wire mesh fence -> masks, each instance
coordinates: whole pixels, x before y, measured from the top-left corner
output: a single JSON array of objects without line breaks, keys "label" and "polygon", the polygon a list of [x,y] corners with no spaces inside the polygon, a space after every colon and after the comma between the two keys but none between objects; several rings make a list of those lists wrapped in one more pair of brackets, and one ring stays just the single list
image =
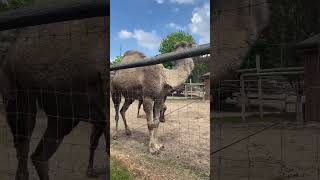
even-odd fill
[{"label": "wire mesh fence", "polygon": [[[215,73],[211,89],[212,96],[211,116],[212,120],[211,131],[211,147],[212,179],[218,180],[241,179],[281,180],[286,179],[319,179],[319,124],[315,122],[306,122],[304,118],[304,103],[305,90],[312,87],[307,86],[303,80],[305,71],[303,67],[285,67],[289,66],[301,66],[303,62],[296,48],[297,40],[287,41],[273,33],[277,29],[275,21],[289,24],[290,20],[278,9],[292,7],[297,5],[283,4],[272,1],[255,0],[247,1],[233,1],[215,1],[213,23],[214,28],[213,35],[215,60],[212,64],[211,70]],[[257,55],[261,55],[261,67],[275,69],[260,69],[260,62],[254,61]],[[307,9],[302,1],[297,7]],[[304,29],[303,25],[296,24],[292,26]],[[285,24],[282,29],[290,30]],[[299,34],[297,29],[290,32]],[[245,67],[252,69],[238,70]],[[316,59],[320,56],[316,55],[312,58]],[[295,15],[298,10],[293,10]],[[304,9],[302,14],[307,14]],[[254,64],[259,65],[254,68]]]},{"label": "wire mesh fence", "polygon": [[[139,52],[129,51],[125,53],[121,64],[114,67],[124,67],[112,73],[111,80],[110,114],[111,132],[113,139],[111,142],[111,151],[114,153],[124,153],[132,158],[136,157],[141,163],[149,167],[145,169],[153,169],[147,176],[161,172],[166,172],[163,178],[171,178],[169,171],[173,175],[179,169],[182,173],[180,177],[185,177],[193,179],[209,178],[210,167],[209,152],[210,128],[209,113],[210,109],[209,105],[209,101],[204,99],[203,83],[198,83],[199,88],[194,85],[191,91],[190,83],[185,83],[188,79],[195,66],[193,61],[206,61],[211,57],[195,58],[191,58],[192,54],[187,52],[196,52],[197,48],[188,50],[188,46],[184,43],[180,43],[177,49],[182,48],[181,54],[189,55],[184,58],[180,58],[179,51],[171,53],[178,56],[171,60],[176,60],[174,69],[166,69],[161,63],[162,58],[167,56],[158,55],[159,64],[147,64],[154,58],[147,58]],[[144,63],[149,66],[132,67]],[[206,55],[210,46],[206,46]],[[140,59],[139,63],[136,62]]]},{"label": "wire mesh fence", "polygon": [[[48,175],[52,179],[86,179],[97,176],[103,179],[108,177],[109,125],[106,117],[109,112],[108,99],[105,94],[108,90],[108,77],[103,76],[108,66],[108,49],[107,39],[109,32],[109,18],[101,10],[106,3],[92,2],[87,15],[76,18],[77,14],[66,14],[66,19],[56,19],[56,21],[70,20],[62,22],[53,22],[55,12],[48,8],[47,16],[39,15],[38,19],[30,20],[30,14],[20,13],[11,13],[14,17],[5,16],[9,13],[1,17],[1,22],[9,22],[5,28],[20,28],[1,32],[1,93],[2,97],[1,106],[1,135],[0,152],[2,152],[1,160],[2,164],[0,168],[1,179],[47,179]],[[18,23],[24,15],[29,17],[22,25]],[[90,11],[98,7],[99,11],[95,12]],[[37,25],[44,23],[47,18],[49,24]],[[99,145],[97,144],[100,139],[105,139]],[[30,13],[37,10],[31,8]],[[104,133],[106,137],[100,138]]]},{"label": "wire mesh fence", "polygon": [[[261,101],[256,99],[258,90],[257,85],[257,80],[247,80],[245,87],[247,99],[245,120],[242,119],[241,103],[242,100],[240,90],[240,80],[220,82],[220,88],[216,89],[216,100],[221,93],[219,104],[215,109],[213,116],[213,129],[212,136],[214,144],[211,153],[213,156],[213,170],[215,179],[234,179],[236,178],[245,179],[316,179],[319,177],[318,170],[318,155],[319,133],[317,133],[320,124],[301,124],[297,119],[297,98],[300,94],[296,89],[297,85],[288,83],[288,81],[284,81],[285,77],[268,77],[263,80],[263,118],[261,119],[259,108]],[[286,94],[285,99],[281,98],[279,94]]]}]

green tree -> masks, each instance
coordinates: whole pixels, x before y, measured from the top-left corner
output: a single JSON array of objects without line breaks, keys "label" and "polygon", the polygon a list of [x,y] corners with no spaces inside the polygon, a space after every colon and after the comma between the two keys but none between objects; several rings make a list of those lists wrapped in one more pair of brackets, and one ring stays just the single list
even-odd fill
[{"label": "green tree", "polygon": [[[169,53],[173,51],[174,51],[175,45],[177,42],[184,41],[195,43],[194,39],[191,35],[187,33],[182,31],[177,31],[179,32],[175,32],[171,33],[164,38],[161,42],[160,46],[159,51],[161,54]],[[167,68],[171,69],[173,67],[173,63],[171,62],[166,63],[162,64]]]},{"label": "green tree", "polygon": [[[248,61],[245,61],[242,68],[255,68],[255,54],[261,54],[261,64],[262,68],[274,68],[284,66],[284,67],[293,66],[303,66],[304,62],[300,51],[295,48],[294,45],[316,34],[320,33],[320,10],[319,12],[320,1],[302,0],[280,0],[282,1],[273,0],[271,4],[271,17],[269,25],[259,38],[248,57]],[[297,92],[297,94],[301,94],[303,92],[301,83],[303,79],[303,75],[289,75],[291,76],[286,76],[287,80]]]},{"label": "green tree", "polygon": [[0,4],[0,12],[2,12],[8,10],[16,9],[21,7],[25,7],[29,5],[31,5],[34,0],[8,0],[9,5],[8,6],[4,4]]},{"label": "green tree", "polygon": [[111,61],[111,65],[115,65],[121,63],[121,62],[123,58],[123,56],[117,56]]}]

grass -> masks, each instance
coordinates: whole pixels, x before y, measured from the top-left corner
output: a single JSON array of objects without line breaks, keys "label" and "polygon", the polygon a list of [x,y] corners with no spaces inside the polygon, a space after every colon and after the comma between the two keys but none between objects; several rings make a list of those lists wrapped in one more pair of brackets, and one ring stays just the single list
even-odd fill
[{"label": "grass", "polygon": [[111,158],[110,164],[111,180],[133,180],[133,176],[132,176],[127,168],[118,160],[114,158]]}]

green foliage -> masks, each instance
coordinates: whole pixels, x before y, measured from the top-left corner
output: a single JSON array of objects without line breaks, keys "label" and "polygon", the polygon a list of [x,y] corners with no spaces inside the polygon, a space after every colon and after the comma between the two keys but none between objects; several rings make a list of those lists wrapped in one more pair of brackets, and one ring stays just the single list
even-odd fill
[{"label": "green foliage", "polygon": [[1,12],[5,11],[19,8],[24,7],[25,7],[32,4],[33,0],[11,0],[11,1],[9,0],[9,4],[8,6],[4,5],[0,5],[0,12]]},{"label": "green foliage", "polygon": [[[255,68],[255,55],[258,54],[261,56],[261,68],[289,67],[290,66],[303,66],[304,62],[300,51],[295,50],[294,45],[316,34],[320,33],[320,15],[319,11],[320,1],[292,0],[280,0],[282,1],[273,0],[271,4],[271,17],[269,25],[259,38],[250,53],[247,60],[243,63],[242,68]],[[286,76],[288,81],[298,93],[302,92],[302,87],[299,82],[304,78],[299,75],[292,75],[290,76]]]},{"label": "green foliage", "polygon": [[[179,32],[175,32],[171,33],[164,38],[161,42],[160,46],[159,51],[161,54],[169,53],[175,50],[175,45],[177,42],[184,41],[195,43],[194,39],[193,39],[192,35],[191,35],[187,33],[182,31],[177,31]],[[162,64],[167,68],[169,68],[169,69],[173,67],[173,63],[171,62],[170,62]]]},{"label": "green foliage", "polygon": [[133,178],[130,174],[130,173],[126,167],[118,160],[114,158],[111,158],[110,165],[111,179],[114,180],[132,180]]},{"label": "green foliage", "polygon": [[260,53],[261,59],[261,64],[262,68],[270,68],[290,66],[303,66],[303,61],[297,50],[292,46],[320,32],[320,15],[318,8],[320,5],[320,1],[291,0],[280,0],[282,1],[273,0],[271,4],[271,16],[269,25],[259,38],[249,54],[247,61],[245,61],[242,68],[255,68],[255,55]]},{"label": "green foliage", "polygon": [[191,73],[191,76],[192,82],[197,83],[203,82],[202,81],[202,75],[203,75],[208,72],[208,63],[210,59],[209,57],[195,57],[193,58],[194,62],[194,69]]},{"label": "green foliage", "polygon": [[121,62],[123,58],[123,56],[116,56],[115,58],[111,63],[111,65],[115,65],[121,63]]}]

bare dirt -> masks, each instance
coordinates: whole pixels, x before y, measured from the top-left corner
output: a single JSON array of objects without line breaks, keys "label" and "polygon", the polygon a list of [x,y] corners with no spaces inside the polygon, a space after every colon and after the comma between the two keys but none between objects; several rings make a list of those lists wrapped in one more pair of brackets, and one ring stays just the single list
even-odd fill
[{"label": "bare dirt", "polygon": [[[166,148],[158,155],[151,155],[148,151],[148,131],[144,112],[141,108],[141,117],[137,119],[137,110],[138,100],[131,105],[126,114],[128,124],[132,131],[132,135],[128,138],[125,134],[122,120],[120,117],[118,140],[111,140],[111,154],[121,159],[125,158],[128,167],[143,174],[142,177],[146,177],[146,179],[209,179],[210,165],[209,155],[210,147],[210,138],[209,101],[182,99],[176,100],[169,99],[165,102],[168,108],[166,112],[166,122],[159,125],[159,140]],[[111,124],[111,134],[115,127],[113,103],[111,99],[111,110],[110,114]]]},{"label": "bare dirt", "polygon": [[[312,125],[310,123],[304,126],[299,126],[288,123],[283,123],[260,133],[219,152],[214,154],[213,169],[214,179],[219,180],[228,180],[232,179],[245,180],[251,179],[256,180],[308,180],[319,179],[320,175],[319,161],[320,125],[316,123]],[[263,122],[242,123],[232,124],[228,123],[224,123],[220,125],[214,124],[213,147],[214,151],[272,124],[271,122]],[[294,119],[281,119],[284,121],[294,121]],[[273,118],[273,121],[277,120]]]}]

